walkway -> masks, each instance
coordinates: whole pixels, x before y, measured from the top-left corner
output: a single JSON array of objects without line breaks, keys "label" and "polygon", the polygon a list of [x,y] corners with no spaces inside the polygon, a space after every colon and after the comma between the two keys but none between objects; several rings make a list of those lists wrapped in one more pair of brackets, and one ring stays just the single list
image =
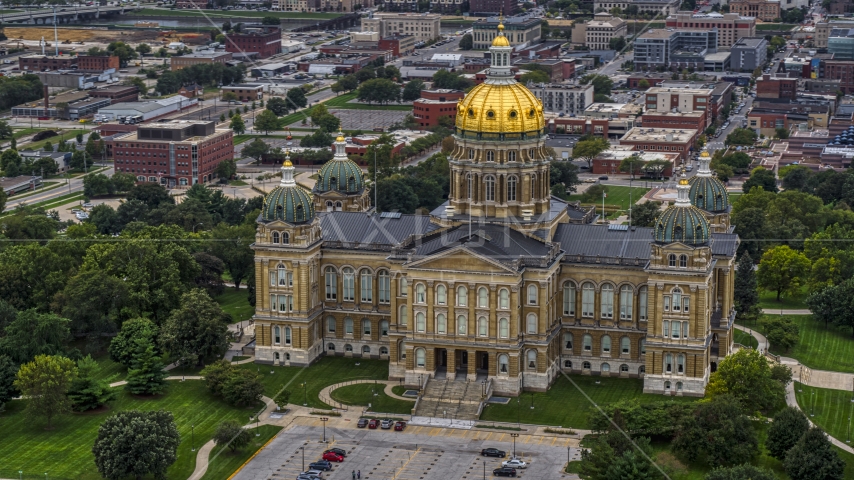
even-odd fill
[{"label": "walkway", "polygon": [[386,380],[375,380],[363,379],[343,382],[325,387],[319,393],[319,399],[324,403],[331,406],[342,405],[342,403],[335,400],[331,397],[331,392],[342,387],[351,385],[369,383],[384,384],[384,393],[392,398],[414,402],[415,399],[398,395],[392,392],[392,388],[400,383]]},{"label": "walkway", "polygon": [[762,314],[791,315],[809,315],[813,313],[808,309],[762,309]]}]

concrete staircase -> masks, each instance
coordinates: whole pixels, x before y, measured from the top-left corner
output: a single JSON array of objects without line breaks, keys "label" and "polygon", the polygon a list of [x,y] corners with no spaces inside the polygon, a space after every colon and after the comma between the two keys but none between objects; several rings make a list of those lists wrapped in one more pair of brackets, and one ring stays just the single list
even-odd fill
[{"label": "concrete staircase", "polygon": [[465,420],[477,420],[481,402],[483,401],[482,394],[482,386],[479,382],[460,381],[430,378],[427,383],[415,413],[416,416]]}]

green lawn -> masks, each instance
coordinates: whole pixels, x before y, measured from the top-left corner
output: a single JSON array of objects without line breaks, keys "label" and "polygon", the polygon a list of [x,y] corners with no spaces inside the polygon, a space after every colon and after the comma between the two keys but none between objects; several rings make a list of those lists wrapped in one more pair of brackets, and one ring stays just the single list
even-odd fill
[{"label": "green lawn", "polygon": [[[622,214],[626,214],[630,205],[635,203],[651,189],[640,187],[632,187],[607,185],[608,191],[605,200],[606,208],[610,205],[618,205],[620,210],[617,212],[609,213],[609,218],[615,218]],[[601,213],[602,199],[600,198],[594,202],[589,203],[598,207],[596,212]],[[582,197],[581,193],[568,196],[569,201],[580,201]]]},{"label": "green lawn", "polygon": [[45,130],[45,128],[40,128],[32,127],[34,128],[26,127],[28,128],[14,129],[13,136],[16,140],[21,138],[25,136],[32,135],[40,131]]},{"label": "green lawn", "polygon": [[760,290],[760,294],[759,307],[763,309],[808,309],[805,300],[807,296],[806,288],[804,287],[798,295],[790,296],[781,296],[780,302],[776,300],[776,292],[772,292]]},{"label": "green lawn", "polygon": [[191,450],[193,438],[197,447],[211,439],[217,424],[223,420],[230,419],[245,422],[260,408],[260,404],[249,409],[231,407],[218,399],[211,397],[202,381],[170,382],[168,391],[165,395],[154,398],[135,397],[122,390],[117,400],[108,411],[63,416],[56,421],[54,430],[48,431],[44,430],[42,421],[33,422],[22,413],[25,401],[19,400],[9,402],[4,413],[0,417],[3,433],[3,447],[0,451],[0,478],[17,478],[17,471],[22,470],[26,475],[49,473],[49,478],[61,478],[85,480],[101,479],[94,463],[91,451],[100,424],[115,412],[128,409],[149,410],[163,409],[173,413],[181,436],[177,459],[168,472],[169,478],[186,479],[194,469],[196,456]]},{"label": "green lawn", "polygon": [[393,104],[383,105],[359,103],[348,103],[356,98],[356,93],[354,92],[339,95],[323,102],[329,109],[349,109],[372,110],[390,110],[411,111],[413,107],[410,105],[401,105]]},{"label": "green lawn", "polygon": [[284,18],[307,19],[333,19],[341,16],[343,14],[331,13],[314,13],[292,12],[275,12],[239,11],[229,11],[207,10],[203,12],[191,10],[143,9],[133,12],[134,15],[153,16],[182,16],[201,17],[205,16],[214,17],[254,17],[259,18],[269,16]]},{"label": "green lawn", "polygon": [[[771,353],[797,359],[803,364],[814,369],[854,373],[854,365],[851,361],[854,356],[854,340],[850,328],[839,328],[831,324],[825,327],[824,323],[816,322],[811,315],[792,315],[787,317],[799,326],[799,341],[794,348],[787,352],[771,345]],[[761,325],[757,325],[756,329],[762,333]]]},{"label": "green lawn", "polygon": [[396,394],[396,395],[403,396],[403,395],[406,391],[411,389],[405,386],[399,385],[392,387],[392,392]]},{"label": "green lawn", "polygon": [[250,319],[254,313],[254,307],[248,303],[248,290],[244,289],[237,290],[232,287],[226,287],[225,291],[220,295],[215,298],[223,310],[231,315],[234,323]]},{"label": "green lawn", "polygon": [[661,395],[643,394],[643,379],[572,375],[568,376],[578,387],[572,385],[566,377],[560,376],[546,393],[533,393],[534,410],[530,409],[532,393],[525,392],[521,397],[521,401],[517,403],[517,399],[513,399],[506,405],[490,404],[484,409],[480,421],[517,422],[585,429],[589,428],[587,420],[592,406],[585,395],[598,405],[610,403],[625,399],[636,398],[641,402],[653,402],[669,399],[680,402],[697,400],[691,397],[665,397]]},{"label": "green lawn", "polygon": [[746,332],[737,329],[733,329],[735,343],[738,343],[747,347],[758,348],[758,341],[750,334]]},{"label": "green lawn", "polygon": [[[854,422],[854,403],[852,403],[852,392],[848,390],[840,390],[812,387],[795,382],[794,386],[797,402],[803,412],[809,416],[813,414],[810,419],[832,436],[844,442],[849,439],[849,419]],[[850,384],[841,387],[851,388]]]},{"label": "green lawn", "polygon": [[370,411],[383,413],[406,414],[410,414],[415,402],[402,400],[390,397],[383,392],[384,384],[377,384],[364,383],[346,386],[339,388],[331,392],[331,396],[335,400],[348,405],[366,406],[371,403]]},{"label": "green lawn", "polygon": [[59,135],[53,137],[19,146],[20,149],[26,149],[35,151],[41,149],[48,141],[52,144],[55,152],[57,146],[62,139],[66,140],[66,142],[72,141],[76,141],[75,138],[78,133],[86,134],[90,131],[86,129],[76,129],[72,130],[61,131]]},{"label": "green lawn", "polygon": [[[301,405],[307,401],[307,405],[312,408],[328,409],[332,407],[318,400],[318,394],[324,387],[348,380],[363,379],[388,380],[388,361],[341,357],[324,357],[309,367],[292,367],[262,366],[251,364],[240,365],[239,367],[258,371],[263,375],[262,382],[265,387],[265,395],[272,398],[282,387],[291,392],[290,403]],[[308,386],[303,386],[304,381]]]},{"label": "green lawn", "polygon": [[[201,480],[220,480],[228,478],[265,444],[279,433],[283,427],[271,425],[263,425],[256,429],[252,427],[249,431],[252,436],[249,445],[233,453],[224,446],[216,446],[210,455],[208,469]],[[260,433],[260,437],[255,435]]]}]

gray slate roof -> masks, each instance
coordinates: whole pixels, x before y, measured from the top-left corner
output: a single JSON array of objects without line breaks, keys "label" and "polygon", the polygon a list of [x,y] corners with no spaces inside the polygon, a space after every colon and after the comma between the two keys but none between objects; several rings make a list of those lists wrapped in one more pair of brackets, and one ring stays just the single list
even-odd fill
[{"label": "gray slate roof", "polygon": [[566,252],[567,257],[576,256],[588,256],[613,257],[648,260],[650,253],[650,244],[653,240],[652,228],[640,227],[624,230],[611,230],[608,225],[574,224],[562,224],[557,227],[553,241],[560,243],[561,249]]},{"label": "gray slate roof", "polygon": [[389,248],[398,244],[412,235],[421,235],[437,230],[438,226],[430,222],[429,216],[421,215],[402,215],[398,218],[380,218],[376,215],[358,212],[324,212],[318,214],[321,220],[323,241],[328,243],[333,242],[349,243],[348,248],[364,248],[368,249]]},{"label": "gray slate roof", "polygon": [[512,262],[521,258],[546,258],[550,256],[550,246],[536,239],[527,236],[506,226],[485,224],[481,225],[473,224],[471,230],[472,234],[470,238],[468,225],[459,226],[427,237],[414,248],[414,256],[419,257],[434,255],[460,246],[464,246],[477,254],[485,256],[501,262]]},{"label": "gray slate roof", "polygon": [[735,256],[738,245],[738,235],[731,233],[713,233],[711,236],[711,249],[713,255],[728,256],[728,257]]}]

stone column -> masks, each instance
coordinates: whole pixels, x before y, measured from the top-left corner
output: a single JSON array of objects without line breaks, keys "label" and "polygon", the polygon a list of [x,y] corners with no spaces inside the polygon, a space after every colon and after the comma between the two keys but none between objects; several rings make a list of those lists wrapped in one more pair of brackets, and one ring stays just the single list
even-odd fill
[{"label": "stone column", "polygon": [[538,333],[544,336],[547,332],[550,323],[548,299],[548,282],[539,282],[538,296],[539,308],[538,329]]},{"label": "stone column", "polygon": [[519,319],[518,297],[519,287],[513,285],[510,289],[510,310],[509,325],[510,330],[509,339],[518,339],[520,330]]},{"label": "stone column", "polygon": [[456,349],[447,349],[447,379],[451,380],[455,380],[456,370],[456,360],[455,356],[456,354]]},{"label": "stone column", "polygon": [[476,335],[476,317],[475,306],[477,302],[476,291],[476,285],[473,283],[468,283],[468,315],[466,337],[472,337]]},{"label": "stone column", "polygon": [[489,299],[488,303],[490,311],[488,319],[488,338],[497,339],[498,335],[498,323],[497,316],[498,300],[496,292],[497,287],[494,283],[489,288]]},{"label": "stone column", "polygon": [[467,350],[468,359],[467,378],[468,380],[472,381],[476,380],[477,375],[476,370],[477,363],[476,352],[475,350]]},{"label": "stone column", "polygon": [[[309,299],[311,286],[308,279],[309,269],[309,264],[306,262],[300,262],[298,265],[298,283],[295,289],[298,292],[295,292],[295,311],[300,312],[307,313],[310,309]],[[296,261],[294,264],[297,265]]]}]

